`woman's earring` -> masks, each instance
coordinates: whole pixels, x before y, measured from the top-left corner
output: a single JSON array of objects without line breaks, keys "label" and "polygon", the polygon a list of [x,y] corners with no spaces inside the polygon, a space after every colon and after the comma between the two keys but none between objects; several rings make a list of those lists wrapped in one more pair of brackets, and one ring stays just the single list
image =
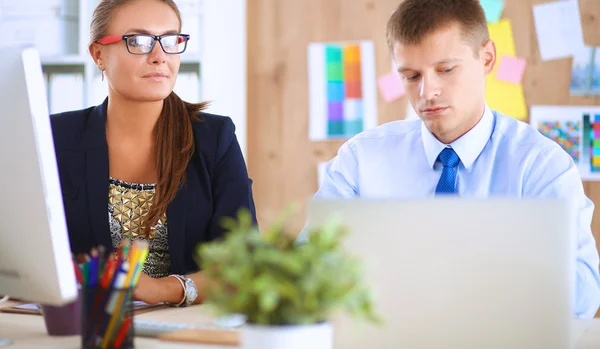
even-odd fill
[{"label": "woman's earring", "polygon": [[104,70],[102,66],[98,66],[98,68],[101,72],[101,78],[103,82],[104,80]]}]

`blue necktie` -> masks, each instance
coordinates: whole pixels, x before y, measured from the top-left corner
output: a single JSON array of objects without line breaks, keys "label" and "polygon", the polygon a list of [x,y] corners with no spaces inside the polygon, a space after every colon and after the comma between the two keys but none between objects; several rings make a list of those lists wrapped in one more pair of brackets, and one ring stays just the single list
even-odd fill
[{"label": "blue necktie", "polygon": [[452,148],[444,148],[438,157],[441,162],[443,166],[443,170],[439,181],[436,188],[436,195],[441,194],[455,194],[456,190],[455,186],[457,169],[460,159],[456,153]]}]

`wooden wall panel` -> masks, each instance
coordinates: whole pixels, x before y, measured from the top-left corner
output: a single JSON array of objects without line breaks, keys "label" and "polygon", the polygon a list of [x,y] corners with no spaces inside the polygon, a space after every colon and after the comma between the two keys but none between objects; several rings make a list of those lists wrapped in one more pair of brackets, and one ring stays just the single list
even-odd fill
[{"label": "wooden wall panel", "polygon": [[[313,41],[372,40],[375,44],[377,75],[387,73],[391,68],[391,61],[385,41],[385,27],[388,17],[398,4],[399,0],[248,0],[248,162],[250,175],[255,182],[254,191],[260,223],[265,226],[291,202],[303,204],[317,190],[317,163],[333,158],[342,142],[310,142],[308,138],[308,119],[309,107],[307,65],[307,45]],[[540,59],[532,12],[532,5],[551,1],[539,0],[505,0],[504,18],[511,20],[517,54],[527,59],[528,64],[523,82],[527,106],[537,104],[560,105],[600,105],[600,98],[572,96],[568,95],[572,58],[543,62]],[[580,4],[586,44],[600,47],[600,0],[580,0]],[[403,98],[388,105],[378,96],[378,116],[379,124],[404,118],[407,100]],[[600,206],[600,183],[587,182],[583,184],[589,197]],[[594,214],[593,231],[600,246],[600,208]],[[304,209],[290,223],[290,229],[300,231],[304,221]]]},{"label": "wooden wall panel", "polygon": [[[254,190],[260,224],[267,224],[289,204],[295,202],[302,204],[317,190],[317,163],[333,158],[342,142],[309,142],[308,137],[308,118],[309,108],[307,46],[312,41],[371,40],[375,41],[377,74],[383,74],[391,69],[391,62],[384,38],[386,20],[397,5],[397,0],[248,0],[248,163],[250,173],[255,182]],[[402,117],[406,100],[386,105],[379,99],[378,108],[380,122],[387,122]],[[291,224],[291,229],[301,230],[304,219],[303,210]]]}]

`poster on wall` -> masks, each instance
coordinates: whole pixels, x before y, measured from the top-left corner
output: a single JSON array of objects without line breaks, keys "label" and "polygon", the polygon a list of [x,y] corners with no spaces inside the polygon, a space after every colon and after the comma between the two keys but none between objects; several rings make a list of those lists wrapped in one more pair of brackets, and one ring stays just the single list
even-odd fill
[{"label": "poster on wall", "polygon": [[313,141],[336,139],[347,139],[367,129],[377,126],[377,107],[374,45],[372,41],[361,41],[357,42],[325,43],[310,43],[308,47],[309,111],[309,139]]},{"label": "poster on wall", "polygon": [[558,143],[573,159],[579,170],[582,180],[589,181],[600,180],[600,107],[590,106],[531,106],[530,124],[538,129],[542,134]]},{"label": "poster on wall", "polygon": [[576,53],[573,58],[570,88],[570,94],[573,95],[596,96],[600,95],[600,52],[599,48],[586,46]]}]

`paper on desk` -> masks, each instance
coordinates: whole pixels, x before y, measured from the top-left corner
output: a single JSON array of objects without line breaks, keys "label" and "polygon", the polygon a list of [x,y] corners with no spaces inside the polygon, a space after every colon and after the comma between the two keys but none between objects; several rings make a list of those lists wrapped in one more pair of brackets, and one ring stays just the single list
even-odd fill
[{"label": "paper on desk", "polygon": [[479,0],[485,12],[486,19],[488,23],[497,23],[500,19],[502,12],[504,8],[504,2],[500,0]]},{"label": "paper on desk", "polygon": [[381,94],[383,98],[386,102],[390,102],[395,100],[405,95],[405,92],[403,86],[402,81],[397,72],[391,72],[378,78],[378,86]]},{"label": "paper on desk", "polygon": [[38,304],[32,303],[30,304],[25,304],[17,306],[14,307],[20,309],[24,310],[39,311],[39,309]]},{"label": "paper on desk", "polygon": [[515,84],[520,84],[525,70],[526,64],[526,60],[522,58],[505,55],[500,57],[499,67],[496,73],[496,78],[499,80]]},{"label": "paper on desk", "polygon": [[541,59],[546,60],[558,59],[572,56],[584,46],[583,32],[581,22],[578,0],[566,0],[547,3],[532,6]]},{"label": "paper on desk", "polygon": [[152,307],[156,305],[153,305],[146,303],[142,301],[133,301],[134,310],[137,310]]},{"label": "paper on desk", "polygon": [[[522,120],[526,119],[528,114],[522,86],[515,84],[499,80],[496,74],[499,68],[498,63],[493,72],[487,77],[486,84],[486,101],[489,107],[506,115]],[[514,57],[516,54],[511,24],[507,19],[503,19],[495,24],[488,24],[489,33],[491,38],[496,44],[497,55],[500,57],[504,55]]]}]

